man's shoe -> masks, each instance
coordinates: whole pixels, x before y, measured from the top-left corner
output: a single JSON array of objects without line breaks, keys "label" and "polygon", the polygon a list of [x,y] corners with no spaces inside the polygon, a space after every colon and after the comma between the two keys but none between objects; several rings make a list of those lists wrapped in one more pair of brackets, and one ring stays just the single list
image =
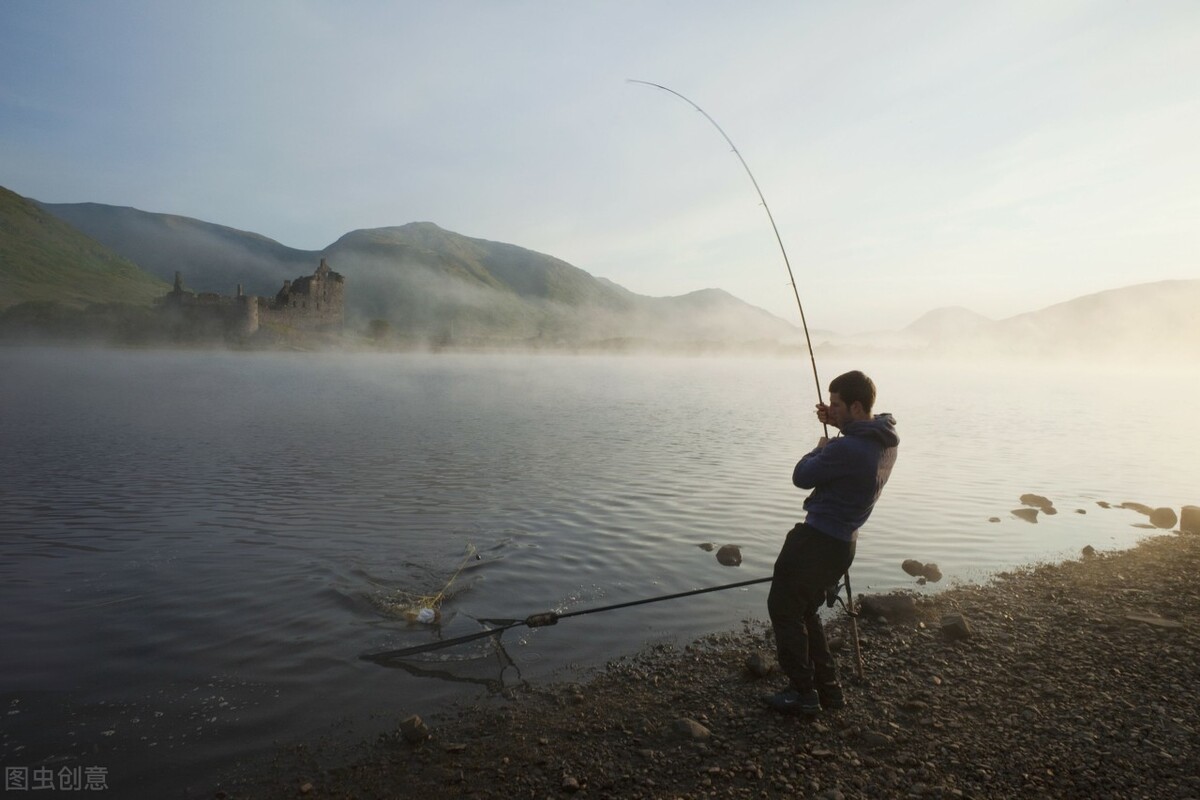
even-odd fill
[{"label": "man's shoe", "polygon": [[818,714],[821,709],[820,698],[816,690],[798,691],[792,687],[778,693],[766,697],[765,701],[768,706],[784,714],[810,716]]},{"label": "man's shoe", "polygon": [[821,707],[828,710],[844,708],[846,704],[842,688],[840,684],[835,681],[831,683],[817,685],[816,689]]}]

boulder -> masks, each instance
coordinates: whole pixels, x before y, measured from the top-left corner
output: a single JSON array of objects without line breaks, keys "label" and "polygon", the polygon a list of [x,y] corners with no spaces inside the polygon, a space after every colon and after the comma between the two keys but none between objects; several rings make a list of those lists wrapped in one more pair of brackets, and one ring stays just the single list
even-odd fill
[{"label": "boulder", "polygon": [[1038,523],[1038,509],[1032,508],[1019,508],[1011,511],[1012,514],[1017,517],[1032,523]]},{"label": "boulder", "polygon": [[923,563],[913,559],[907,559],[903,561],[901,566],[904,572],[911,576],[916,577],[923,575],[924,564]]},{"label": "boulder", "polygon": [[419,715],[413,715],[400,722],[400,731],[404,739],[410,743],[417,744],[422,742],[429,738],[430,734],[429,730]]},{"label": "boulder", "polygon": [[1153,513],[1153,509],[1146,505],[1141,503],[1127,501],[1120,504],[1119,507],[1125,509],[1133,510],[1144,515],[1148,516]]},{"label": "boulder", "polygon": [[704,726],[695,720],[688,718],[681,718],[675,720],[672,724],[672,729],[679,737],[695,741],[707,740],[711,736],[711,732]]},{"label": "boulder", "polygon": [[1166,529],[1173,528],[1178,520],[1176,513],[1172,508],[1156,508],[1150,515],[1150,523],[1157,528]]},{"label": "boulder", "polygon": [[891,622],[906,622],[915,620],[917,613],[915,602],[913,597],[909,595],[892,593],[883,595],[867,595],[860,598],[860,610],[865,616],[884,619]]},{"label": "boulder", "polygon": [[943,616],[941,620],[941,629],[946,638],[952,641],[964,640],[970,638],[972,634],[972,630],[965,616],[960,613],[951,613]]},{"label": "boulder", "polygon": [[742,557],[739,546],[733,545],[725,545],[718,549],[716,556],[719,563],[725,566],[739,566],[742,561]]},{"label": "boulder", "polygon": [[1182,507],[1180,518],[1180,527],[1182,531],[1190,533],[1200,533],[1200,506],[1187,505]]},{"label": "boulder", "polygon": [[1082,555],[1086,558],[1090,558],[1095,557],[1096,551],[1094,547],[1090,545],[1086,545],[1082,550]]},{"label": "boulder", "polygon": [[941,580],[943,576],[937,564],[935,563],[928,563],[923,566],[922,575],[925,579],[931,582],[937,582]]},{"label": "boulder", "polygon": [[773,661],[764,653],[760,651],[749,655],[746,660],[746,668],[752,675],[758,678],[762,678],[768,676],[774,671],[775,665]]}]

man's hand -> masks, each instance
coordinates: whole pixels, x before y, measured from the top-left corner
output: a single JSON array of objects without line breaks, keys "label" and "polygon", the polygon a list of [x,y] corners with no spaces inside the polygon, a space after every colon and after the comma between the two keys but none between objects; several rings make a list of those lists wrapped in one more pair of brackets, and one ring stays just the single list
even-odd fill
[{"label": "man's hand", "polygon": [[819,421],[824,425],[830,424],[829,413],[829,408],[825,403],[818,402],[816,405],[816,414]]}]

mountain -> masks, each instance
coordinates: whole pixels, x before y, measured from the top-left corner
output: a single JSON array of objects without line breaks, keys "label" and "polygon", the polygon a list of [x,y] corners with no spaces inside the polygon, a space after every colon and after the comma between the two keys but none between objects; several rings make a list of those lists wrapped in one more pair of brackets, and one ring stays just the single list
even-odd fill
[{"label": "mountain", "polygon": [[939,309],[923,316],[901,333],[919,338],[926,349],[934,353],[969,357],[994,355],[1026,358],[1170,361],[1200,358],[1200,280],[1168,280],[1103,291],[997,321],[991,320],[963,309]]},{"label": "mountain", "polygon": [[720,290],[704,290],[679,297],[655,298],[638,295],[551,256],[508,244],[462,236],[425,221],[402,226],[353,231],[322,252],[347,278],[347,315],[365,319],[386,318],[397,332],[408,336],[430,335],[463,339],[494,338],[548,344],[643,340],[678,343],[687,342],[741,343],[765,340],[790,342],[798,336],[795,327]]},{"label": "mountain", "polygon": [[311,273],[323,257],[346,278],[346,318],[349,329],[360,330],[373,320],[387,321],[390,331],[403,338],[442,341],[572,345],[601,342],[705,342],[723,344],[754,342],[795,342],[799,331],[789,323],[719,290],[705,290],[676,298],[655,298],[638,295],[556,258],[513,245],[463,236],[427,222],[352,231],[320,251],[297,250],[262,236],[193,219],[93,203],[41,204],[42,208],[165,281],[172,281],[177,270],[191,290],[230,295],[240,284],[248,295],[273,296],[285,281]]},{"label": "mountain", "polygon": [[[124,299],[147,304],[167,288],[137,268],[166,283],[179,271],[190,289],[231,295],[240,283],[248,295],[273,296],[286,280],[311,274],[322,257],[345,277],[347,330],[384,329],[400,340],[547,347],[731,344],[805,349],[801,329],[718,289],[707,289],[676,297],[644,297],[554,257],[509,244],[462,236],[429,222],[351,231],[320,251],[297,250],[256,234],[182,217],[91,203],[38,205],[0,189],[0,308],[23,299],[56,299],[78,305]],[[997,321],[960,307],[934,309],[901,331],[845,336],[813,330],[817,351],[898,355],[909,353],[973,358],[994,355],[1017,357],[1156,360],[1200,358],[1200,280],[1156,282],[1105,291]]]},{"label": "mountain", "polygon": [[311,273],[319,261],[319,254],[287,247],[264,236],[176,215],[149,213],[132,208],[90,203],[73,204],[38,204],[41,208],[164,281],[173,282],[176,271],[180,272],[185,283],[195,291],[233,294],[240,283],[247,294],[271,296],[278,292],[284,281]]},{"label": "mountain", "polygon": [[960,306],[939,308],[928,312],[904,329],[905,333],[911,334],[931,341],[956,338],[966,335],[973,335],[981,329],[993,324],[993,320]]},{"label": "mountain", "polygon": [[25,302],[54,303],[71,308],[81,308],[92,303],[126,302],[136,304],[148,304],[170,288],[165,283],[140,270],[137,265],[111,251],[29,200],[0,186],[0,310]]}]

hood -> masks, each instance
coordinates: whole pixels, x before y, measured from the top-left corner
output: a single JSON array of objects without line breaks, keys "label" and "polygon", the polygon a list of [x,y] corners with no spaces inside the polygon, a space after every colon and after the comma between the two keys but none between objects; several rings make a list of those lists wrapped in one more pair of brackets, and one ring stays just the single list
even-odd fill
[{"label": "hood", "polygon": [[852,422],[843,429],[843,435],[872,439],[887,447],[896,447],[899,443],[899,438],[895,428],[896,421],[890,413],[881,413],[868,420]]}]

